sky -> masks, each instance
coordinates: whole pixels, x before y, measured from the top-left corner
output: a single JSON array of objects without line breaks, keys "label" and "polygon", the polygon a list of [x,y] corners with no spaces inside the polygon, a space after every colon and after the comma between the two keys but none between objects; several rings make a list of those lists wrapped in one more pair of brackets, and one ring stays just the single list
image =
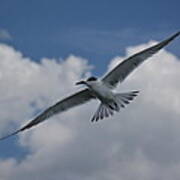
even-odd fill
[{"label": "sky", "polygon": [[[127,57],[164,39],[180,30],[179,11],[180,2],[176,0],[168,1],[157,0],[147,1],[121,1],[115,0],[83,1],[61,0],[45,1],[1,0],[0,13],[0,121],[0,135],[10,132],[24,124],[50,105],[82,88],[74,86],[75,82],[91,75],[101,76],[110,69]],[[180,160],[179,156],[180,146],[179,119],[180,93],[180,84],[178,80],[180,75],[180,51],[179,47],[180,39],[177,38],[161,52],[151,58],[128,77],[126,81],[117,88],[117,92],[133,90],[140,90],[139,96],[125,109],[111,118],[92,124],[90,120],[98,106],[98,102],[91,102],[51,118],[41,125],[19,135],[0,142],[0,180],[43,179],[50,179],[55,180],[59,179],[96,180],[102,179],[109,180],[127,180],[134,179],[140,180],[179,179]]]}]

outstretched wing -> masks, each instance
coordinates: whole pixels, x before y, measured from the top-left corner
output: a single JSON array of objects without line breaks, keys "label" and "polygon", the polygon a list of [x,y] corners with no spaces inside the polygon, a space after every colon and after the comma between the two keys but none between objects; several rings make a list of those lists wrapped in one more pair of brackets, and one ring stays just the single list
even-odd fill
[{"label": "outstretched wing", "polygon": [[157,44],[138,53],[137,53],[130,57],[125,60],[118,65],[106,75],[105,76],[102,80],[104,83],[110,87],[114,88],[119,83],[117,82],[122,82],[129,74],[143,62],[148,58],[155,54],[156,53],[161,49],[164,47],[178,36],[180,35],[180,32],[177,33],[173,35],[169,38]]},{"label": "outstretched wing", "polygon": [[85,89],[68,97],[59,102],[58,102],[54,105],[50,107],[43,112],[34,119],[31,121],[29,123],[18,130],[12,133],[1,138],[0,139],[1,140],[7,138],[20,132],[30,128],[44,121],[50,117],[56,114],[67,110],[75,106],[85,103],[90,100],[95,98],[88,89]]}]

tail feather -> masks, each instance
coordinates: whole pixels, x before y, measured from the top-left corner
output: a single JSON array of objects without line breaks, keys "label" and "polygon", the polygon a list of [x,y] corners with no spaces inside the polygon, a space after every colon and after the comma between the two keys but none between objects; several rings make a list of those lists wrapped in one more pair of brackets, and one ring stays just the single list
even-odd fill
[{"label": "tail feather", "polygon": [[121,93],[116,94],[116,98],[119,104],[121,104],[122,107],[122,104],[124,108],[125,106],[126,105],[130,103],[130,101],[131,101],[138,95],[139,91],[131,91],[133,92]]},{"label": "tail feather", "polygon": [[113,115],[115,111],[116,112],[119,112],[121,108],[125,108],[130,102],[131,101],[138,95],[139,91],[130,91],[132,92],[123,93],[119,93],[115,95],[115,97],[116,101],[114,102],[110,102],[109,104],[105,104],[101,103],[98,108],[96,112],[92,118],[91,120],[92,122],[97,121],[100,119],[102,120],[103,119]]}]

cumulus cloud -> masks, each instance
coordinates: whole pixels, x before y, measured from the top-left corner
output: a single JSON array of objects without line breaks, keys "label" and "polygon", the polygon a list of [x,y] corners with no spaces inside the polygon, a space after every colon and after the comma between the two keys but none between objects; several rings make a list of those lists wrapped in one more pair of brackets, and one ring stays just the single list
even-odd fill
[{"label": "cumulus cloud", "polygon": [[[179,178],[179,174],[180,160],[179,156],[180,146],[180,134],[179,111],[180,103],[179,99],[180,95],[178,79],[180,75],[180,59],[166,50],[162,50],[160,53],[154,56],[142,65],[129,76],[123,84],[118,87],[117,91],[141,90],[140,94],[135,101],[120,113],[109,119],[92,124],[89,121],[98,106],[96,102],[91,102],[87,104],[51,118],[47,122],[20,135],[18,142],[19,148],[25,147],[29,149],[29,153],[20,162],[15,157],[11,157],[0,160],[0,179],[4,180],[25,179],[53,179],[51,180],[62,179],[94,180],[98,179],[113,180],[122,179],[127,180],[134,179],[143,180],[162,179],[166,180],[171,179],[175,180]],[[70,56],[66,59],[42,59],[39,64],[29,58],[23,57],[22,53],[6,45],[0,44],[0,79],[1,83],[0,114],[0,131],[4,133],[11,129],[18,127],[33,117],[36,113],[52,104],[63,97],[77,90],[74,84],[77,80],[89,75],[92,67],[88,63],[88,61],[80,57]],[[109,70],[118,63],[128,56],[155,43],[152,41],[149,43],[127,48],[126,57],[117,57],[111,60],[109,66]]]}]

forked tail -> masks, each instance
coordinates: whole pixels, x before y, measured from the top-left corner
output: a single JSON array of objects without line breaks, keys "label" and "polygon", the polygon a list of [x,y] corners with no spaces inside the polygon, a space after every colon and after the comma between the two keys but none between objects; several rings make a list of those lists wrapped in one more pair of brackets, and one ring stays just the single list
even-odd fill
[{"label": "forked tail", "polygon": [[105,104],[101,103],[98,108],[96,112],[92,118],[91,120],[92,122],[97,121],[100,119],[101,119],[101,120],[105,118],[113,115],[115,111],[116,112],[119,112],[121,108],[125,108],[127,104],[128,104],[138,95],[139,91],[130,91],[132,92],[120,93],[116,94],[115,97],[115,101],[108,104]]}]

